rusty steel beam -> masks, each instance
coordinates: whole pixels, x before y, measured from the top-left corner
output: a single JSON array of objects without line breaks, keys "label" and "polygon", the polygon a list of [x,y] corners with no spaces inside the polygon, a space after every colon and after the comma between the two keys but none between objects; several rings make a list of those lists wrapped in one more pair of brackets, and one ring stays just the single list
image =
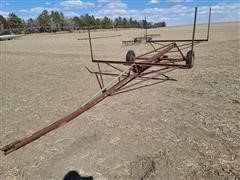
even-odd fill
[{"label": "rusty steel beam", "polygon": [[136,58],[136,59],[150,54],[152,53],[156,53],[155,52],[160,50],[166,47],[167,47],[172,44],[172,43],[173,42],[169,43],[163,46],[153,50],[145,53],[137,57]]},{"label": "rusty steel beam", "polygon": [[146,16],[145,17],[145,24],[146,22],[145,31],[145,35],[146,39],[147,37],[148,31],[147,33],[148,29],[148,26]]},{"label": "rusty steel beam", "polygon": [[59,127],[64,125],[72,120],[89,109],[95,105],[100,102],[115,91],[124,85],[128,82],[134,79],[139,74],[135,73],[125,78],[113,86],[109,89],[85,104],[85,105],[79,108],[73,112],[66,116],[53,123],[46,127],[34,133],[30,136],[14,142],[7,145],[0,149],[1,150],[5,153],[3,154],[6,155],[26,145],[39,138],[53,130],[59,128]]},{"label": "rusty steel beam", "polygon": [[100,89],[102,89],[103,88],[101,82],[100,81],[97,73],[95,73],[96,78],[98,82]]},{"label": "rusty steel beam", "polygon": [[92,45],[91,38],[90,29],[88,29],[88,32],[89,44],[90,51],[91,57],[92,62],[94,58],[93,53]]},{"label": "rusty steel beam", "polygon": [[[156,53],[150,57],[148,57],[145,61],[141,62],[134,62],[118,61],[102,60],[93,59],[92,62],[97,63],[102,63],[117,64],[121,64],[130,65],[134,64],[139,65],[150,65],[148,64],[143,64],[146,63],[150,63],[148,62],[153,61],[160,58],[165,54],[177,46],[176,45],[175,43],[171,43],[167,45],[166,45],[165,49],[164,49],[160,51],[158,51],[164,47],[162,47],[153,51],[151,51],[142,55],[139,56],[134,59],[142,58],[144,56],[148,55],[152,53]],[[164,65],[159,63],[158,66]],[[153,65],[156,63],[151,63],[149,64]]]},{"label": "rusty steel beam", "polygon": [[209,13],[208,26],[207,40],[209,40],[210,27],[211,19],[211,8],[210,6]]},{"label": "rusty steel beam", "polygon": [[197,14],[197,7],[195,7],[195,11],[194,22],[193,28],[192,41],[191,51],[192,53],[192,59],[193,57],[194,43],[195,35],[196,26]]},{"label": "rusty steel beam", "polygon": [[[168,57],[164,58],[166,57],[163,57],[159,58],[159,60],[163,60],[174,61],[181,61],[184,59],[180,58],[166,58]],[[149,58],[145,57],[146,58],[142,57],[144,58],[138,57],[140,58],[135,58],[135,62],[137,60],[141,61],[142,60],[146,60]],[[176,52],[178,52],[177,50]]]},{"label": "rusty steel beam", "polygon": [[206,39],[195,39],[195,30],[196,26],[197,12],[197,7],[195,7],[194,23],[193,28],[193,32],[192,39],[178,39],[172,40],[174,39],[158,40],[152,40],[146,41],[150,43],[166,42],[192,42],[193,44],[193,40],[195,42],[205,42],[209,40],[210,27],[211,21],[211,8],[209,8],[209,12],[208,23],[207,35]]},{"label": "rusty steel beam", "polygon": [[[120,91],[122,91],[134,86],[146,81],[150,79],[153,79],[159,76],[172,71],[178,68],[179,67],[176,67],[172,68],[167,68],[163,70],[159,71],[155,71],[157,72],[158,72],[158,73],[150,77],[144,79],[140,81],[133,84],[131,84],[122,88]],[[152,72],[151,74],[153,74]]]},{"label": "rusty steel beam", "polygon": [[92,62],[102,63],[117,64],[133,65],[139,65],[144,67],[147,66],[158,66],[173,67],[189,67],[184,64],[177,64],[163,63],[159,63],[143,62],[131,62],[121,61],[117,61],[101,60],[95,60]]},{"label": "rusty steel beam", "polygon": [[176,45],[176,46],[178,50],[178,51],[181,55],[183,59],[185,59],[185,55],[184,57],[183,53],[177,44]]},{"label": "rusty steel beam", "polygon": [[162,36],[160,34],[147,34],[147,37],[153,37]]},{"label": "rusty steel beam", "polygon": [[[93,98],[81,107],[77,109],[73,112],[66,116],[60,119],[46,127],[34,133],[30,136],[24,138],[20,140],[14,142],[7,145],[0,149],[4,152],[5,156],[6,155],[26,145],[39,138],[53,130],[58,128],[64,125],[69,122],[100,102],[107,97],[113,93],[117,91],[122,87],[140,75],[139,73],[131,71],[133,72],[128,76],[124,78],[114,85],[112,86],[111,86],[108,90],[106,86],[102,89],[102,94]],[[146,61],[149,65],[155,61],[158,61],[157,57],[160,57],[175,47],[174,44],[169,47],[161,52],[157,53],[159,55],[154,55],[147,60]],[[143,72],[150,67],[150,66],[141,71]],[[93,54],[91,54],[92,56],[93,58]],[[124,73],[126,72],[121,72]]]},{"label": "rusty steel beam", "polygon": [[[174,40],[156,40],[146,41],[150,43],[161,42],[192,42],[192,39],[178,39]],[[196,39],[193,41],[197,42],[201,42],[208,41],[207,39]]]},{"label": "rusty steel beam", "polygon": [[175,43],[171,43],[170,45],[161,51],[159,53],[157,50],[154,52],[158,52],[147,60],[146,61],[146,62],[150,62],[155,60],[156,59],[160,58],[161,57],[172,49],[176,47],[176,44]]},{"label": "rusty steel beam", "polygon": [[123,70],[108,63],[105,64],[113,68],[114,69],[119,70],[117,71],[123,72]]},{"label": "rusty steel beam", "polygon": [[[100,73],[101,85],[102,89],[104,87],[104,83],[102,75]],[[100,64],[98,62],[97,64],[99,73],[100,72],[101,72]]]},{"label": "rusty steel beam", "polygon": [[[138,76],[137,79],[141,79],[156,80],[164,80],[166,79],[160,78],[152,78],[144,76],[143,75],[142,73],[141,76]],[[110,76],[114,76],[115,77],[120,75],[115,73],[101,72],[102,75]],[[92,72],[94,71],[90,71],[91,74],[95,74],[96,75],[101,74],[97,71]],[[145,75],[151,74],[155,72],[159,72],[161,70],[157,70],[159,71],[149,72]],[[176,81],[177,81],[177,80],[170,78],[167,80]],[[122,77],[127,77],[127,75],[122,75]],[[164,74],[161,76],[165,76]]]}]

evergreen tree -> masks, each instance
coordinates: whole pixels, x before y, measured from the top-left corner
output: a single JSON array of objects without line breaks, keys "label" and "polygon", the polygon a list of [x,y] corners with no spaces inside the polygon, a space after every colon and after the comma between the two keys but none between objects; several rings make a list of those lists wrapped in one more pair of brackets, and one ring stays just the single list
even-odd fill
[{"label": "evergreen tree", "polygon": [[37,18],[38,23],[40,27],[40,32],[45,32],[50,31],[51,16],[49,14],[47,10],[43,10],[42,12]]},{"label": "evergreen tree", "polygon": [[31,33],[36,32],[35,28],[36,30],[36,26],[34,29],[34,26],[38,25],[36,24],[35,24],[33,19],[31,18],[27,20],[26,25],[26,31],[27,33]]},{"label": "evergreen tree", "polygon": [[1,14],[0,17],[0,35],[7,34],[9,34],[10,33],[9,28],[9,26],[7,21]]},{"label": "evergreen tree", "polygon": [[122,19],[119,15],[119,17],[115,19],[114,23],[117,28],[121,28],[122,26]]},{"label": "evergreen tree", "polygon": [[11,29],[9,30],[12,31],[14,33],[21,33],[21,31],[23,27],[23,26],[21,18],[20,18],[15,14],[13,13],[9,13],[7,20],[8,24]]},{"label": "evergreen tree", "polygon": [[112,23],[111,19],[105,16],[101,22],[102,28],[106,29],[107,28],[112,28]]},{"label": "evergreen tree", "polygon": [[57,11],[51,11],[50,19],[51,21],[51,29],[54,31],[60,31],[64,22],[63,14],[61,15],[62,14]]},{"label": "evergreen tree", "polygon": [[90,17],[87,13],[84,17],[83,15],[83,22],[84,26],[89,27],[92,25],[92,20],[91,15]]},{"label": "evergreen tree", "polygon": [[79,29],[80,27],[80,18],[76,16],[73,18],[74,28],[75,29]]},{"label": "evergreen tree", "polygon": [[74,24],[75,26],[73,19],[69,18],[65,18],[63,28],[63,30],[68,30],[66,31],[72,32],[74,29]]},{"label": "evergreen tree", "polygon": [[101,24],[101,20],[98,18],[96,18],[95,21],[96,28],[102,28]]},{"label": "evergreen tree", "polygon": [[122,23],[122,27],[125,28],[129,27],[129,23],[127,19],[125,18],[123,18]]},{"label": "evergreen tree", "polygon": [[7,19],[0,15],[0,33],[7,33],[4,31],[11,31],[11,28],[15,32],[21,32],[24,26],[26,33],[41,32],[55,32],[65,30],[71,31],[75,29],[84,29],[89,27],[94,28],[133,28],[141,27],[144,28],[148,28],[165,27],[166,25],[165,21],[155,23],[147,22],[146,20],[138,21],[131,18],[128,19],[120,16],[114,20],[106,16],[102,19],[96,18],[92,15],[90,16],[89,14],[81,15],[80,17],[76,16],[72,18],[65,18],[62,12],[54,11],[48,12],[47,10],[43,10],[36,19],[31,18],[26,21],[22,20],[14,13],[10,13]]}]

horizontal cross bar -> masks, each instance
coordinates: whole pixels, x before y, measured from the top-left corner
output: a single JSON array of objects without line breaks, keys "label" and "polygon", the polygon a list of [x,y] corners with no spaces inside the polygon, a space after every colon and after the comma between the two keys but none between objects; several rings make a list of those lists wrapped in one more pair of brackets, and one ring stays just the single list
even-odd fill
[{"label": "horizontal cross bar", "polygon": [[[150,43],[161,42],[192,42],[192,39],[181,39],[177,40],[154,40],[146,41]],[[194,42],[199,42],[208,41],[208,39],[195,39]]]},{"label": "horizontal cross bar", "polygon": [[94,63],[102,63],[117,64],[131,65],[135,64],[133,65],[148,66],[158,66],[173,67],[189,67],[186,65],[177,64],[161,63],[153,63],[141,62],[137,62],[133,63],[135,62],[120,61],[116,61],[100,60],[93,60]]}]

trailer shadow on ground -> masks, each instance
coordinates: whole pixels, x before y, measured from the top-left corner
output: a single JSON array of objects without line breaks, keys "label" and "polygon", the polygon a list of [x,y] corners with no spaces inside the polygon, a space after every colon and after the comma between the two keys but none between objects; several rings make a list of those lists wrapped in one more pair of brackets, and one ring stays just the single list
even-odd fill
[{"label": "trailer shadow on ground", "polygon": [[73,170],[71,171],[70,171],[64,176],[63,180],[93,180],[93,177],[91,176],[81,176],[77,171]]}]

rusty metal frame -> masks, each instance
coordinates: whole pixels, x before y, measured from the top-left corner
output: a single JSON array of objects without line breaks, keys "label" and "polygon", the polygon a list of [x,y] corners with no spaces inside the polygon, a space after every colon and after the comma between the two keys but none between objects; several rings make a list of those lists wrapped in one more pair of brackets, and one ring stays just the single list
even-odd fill
[{"label": "rusty metal frame", "polygon": [[197,11],[197,7],[195,7],[194,23],[193,28],[192,39],[174,39],[158,40],[152,40],[147,42],[151,42],[153,43],[164,42],[194,42],[196,43],[205,42],[209,40],[210,29],[211,19],[211,8],[209,8],[208,26],[207,31],[207,35],[205,39],[195,39],[195,31],[196,27]]},{"label": "rusty metal frame", "polygon": [[[89,99],[80,107],[71,113],[46,127],[36,132],[29,136],[22,139],[16,141],[5,146],[1,149],[4,153],[6,155],[26,145],[48,133],[53,130],[56,129],[69,122],[100,102],[107,97],[113,95],[143,82],[147,80],[156,78],[159,76],[165,76],[167,81],[171,78],[165,75],[167,73],[177,69],[190,69],[192,66],[187,65],[185,61],[185,57],[180,47],[183,47],[177,44],[177,42],[191,42],[191,50],[193,50],[193,46],[197,43],[205,41],[208,41],[209,35],[210,25],[210,21],[211,9],[210,9],[207,39],[201,40],[195,40],[195,33],[197,13],[197,8],[195,8],[195,12],[193,32],[192,40],[171,40],[165,41],[169,43],[153,50],[136,57],[133,62],[120,61],[116,61],[100,60],[94,59],[90,30],[88,29],[90,52],[91,59],[93,63],[97,63],[98,68],[98,72],[95,73],[100,87],[100,90]],[[103,81],[103,76],[104,74],[101,70],[100,64],[105,64],[121,72],[113,80],[106,84]],[[174,48],[181,56],[181,58],[170,58],[166,57],[166,54],[170,53]],[[112,65],[113,64],[120,64],[128,66],[126,70],[121,69]],[[127,86],[126,85],[135,79],[145,77],[142,81],[131,84]],[[156,70],[150,71],[146,71],[153,66],[161,68]],[[160,40],[155,43],[164,42],[163,40]],[[97,76],[100,75],[100,78]]]},{"label": "rusty metal frame", "polygon": [[153,37],[157,37],[161,35],[159,34],[149,34],[148,32],[148,28],[147,19],[145,15],[145,19],[144,19],[146,23],[146,26],[143,26],[143,28],[145,31],[145,32],[144,36],[138,37],[134,37],[133,40],[126,40],[122,41],[122,44],[126,46],[128,45],[132,45],[144,42],[148,42],[148,41],[152,40]]}]

